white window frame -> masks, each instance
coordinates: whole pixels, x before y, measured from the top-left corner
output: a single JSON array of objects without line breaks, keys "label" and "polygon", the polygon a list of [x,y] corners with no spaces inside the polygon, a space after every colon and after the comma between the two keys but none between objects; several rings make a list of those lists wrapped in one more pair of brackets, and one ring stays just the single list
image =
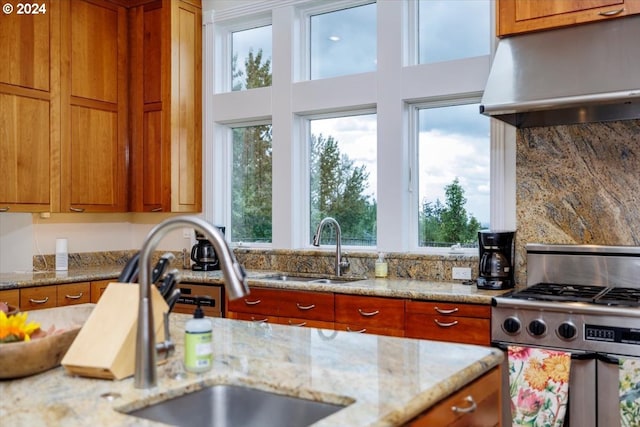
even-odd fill
[{"label": "white window frame", "polygon": [[[376,248],[366,247],[369,251],[400,252],[422,252],[412,243],[417,236],[411,215],[417,216],[417,205],[410,201],[410,115],[413,104],[483,92],[493,55],[444,62],[439,64],[414,64],[408,34],[409,10],[416,5],[410,0],[377,0],[378,67],[376,72],[309,81],[299,79],[308,71],[301,66],[307,59],[293,53],[304,51],[303,36],[300,31],[302,18],[315,7],[328,7],[330,0],[258,0],[229,9],[204,11],[203,75],[204,189],[204,218],[214,223],[229,224],[225,206],[229,206],[230,177],[223,174],[230,172],[230,147],[225,142],[226,126],[271,123],[273,127],[273,249],[309,249],[309,215],[307,163],[306,144],[300,144],[307,118],[323,114],[345,115],[373,109],[378,117],[378,158],[385,160],[378,163],[378,231]],[[229,30],[264,25],[266,15],[272,19],[273,82],[271,87],[224,93],[217,90],[223,78],[214,74],[214,61],[224,53],[224,46],[217,37]],[[495,229],[515,229],[515,129],[491,118],[491,226]],[[350,1],[337,0],[335,10],[370,2],[364,0]],[[430,83],[437,76],[448,77],[435,85]],[[214,0],[204,6],[217,6]]]}]

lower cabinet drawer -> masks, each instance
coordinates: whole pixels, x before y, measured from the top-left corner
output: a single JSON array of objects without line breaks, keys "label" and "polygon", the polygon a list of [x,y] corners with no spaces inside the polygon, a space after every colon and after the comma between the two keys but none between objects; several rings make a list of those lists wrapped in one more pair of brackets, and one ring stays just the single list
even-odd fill
[{"label": "lower cabinet drawer", "polygon": [[76,283],[60,285],[57,286],[57,306],[63,306],[87,303],[91,302],[91,286],[89,282],[79,282],[81,283]]},{"label": "lower cabinet drawer", "polygon": [[391,329],[404,330],[405,320],[405,308],[403,299],[363,296],[345,295],[339,294],[335,296],[335,322],[343,324],[367,328],[370,332],[374,328]]},{"label": "lower cabinet drawer", "polygon": [[20,307],[20,293],[19,289],[12,289],[0,291],[0,302],[3,302],[14,307]]},{"label": "lower cabinet drawer", "polygon": [[422,314],[406,313],[406,321],[405,336],[411,338],[427,339],[434,340],[469,344],[490,345],[490,335],[491,323],[490,319],[450,316],[438,316]]},{"label": "lower cabinet drawer", "polygon": [[56,307],[57,303],[57,286],[39,286],[41,287],[26,288],[20,289],[20,310],[25,311]]},{"label": "lower cabinet drawer", "polygon": [[251,287],[249,295],[235,300],[229,300],[227,304],[227,309],[234,312],[253,313],[258,313],[266,315],[277,315],[279,303],[278,297],[280,291],[261,288],[255,288]]},{"label": "lower cabinet drawer", "polygon": [[500,368],[495,368],[474,381],[406,424],[412,427],[430,427],[434,426],[443,427],[492,427],[500,425],[500,383],[501,375]]}]

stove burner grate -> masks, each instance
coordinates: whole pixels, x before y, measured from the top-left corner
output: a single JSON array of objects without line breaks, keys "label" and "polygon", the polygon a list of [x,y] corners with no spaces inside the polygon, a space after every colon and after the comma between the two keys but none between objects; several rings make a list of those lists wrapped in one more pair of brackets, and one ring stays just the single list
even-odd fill
[{"label": "stove burner grate", "polygon": [[616,306],[629,306],[636,307],[640,306],[640,289],[624,287],[615,287],[606,289],[608,290],[594,301],[597,304]]},{"label": "stove burner grate", "polygon": [[510,296],[513,298],[548,301],[583,302],[592,302],[608,288],[600,286],[566,284],[544,283],[539,283],[514,293]]}]

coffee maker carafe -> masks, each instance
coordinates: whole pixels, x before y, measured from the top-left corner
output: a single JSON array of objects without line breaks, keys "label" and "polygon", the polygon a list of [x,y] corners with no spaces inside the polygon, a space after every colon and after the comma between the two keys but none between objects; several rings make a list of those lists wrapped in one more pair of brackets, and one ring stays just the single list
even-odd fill
[{"label": "coffee maker carafe", "polygon": [[479,276],[477,280],[477,287],[483,289],[489,289],[496,290],[513,288],[515,286],[514,273],[515,245],[515,231],[488,231],[484,230],[478,232],[479,252]]},{"label": "coffee maker carafe", "polygon": [[[196,263],[192,266],[192,270],[197,271],[207,271],[220,270],[220,263],[213,246],[209,240],[204,235],[197,231],[194,232],[198,243],[192,247],[191,254],[191,259]],[[216,226],[224,236],[225,228],[226,227]]]}]

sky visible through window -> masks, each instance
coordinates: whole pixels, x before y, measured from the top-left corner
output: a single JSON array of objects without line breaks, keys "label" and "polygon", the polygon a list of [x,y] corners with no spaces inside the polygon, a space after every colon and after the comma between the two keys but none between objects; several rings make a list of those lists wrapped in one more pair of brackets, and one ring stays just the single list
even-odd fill
[{"label": "sky visible through window", "polygon": [[[466,210],[484,226],[489,225],[489,152],[490,148],[489,119],[479,114],[477,104],[421,109],[419,115],[419,201],[445,201],[444,187],[458,177],[467,198]],[[418,4],[419,19],[417,59],[419,63],[432,63],[490,54],[490,0],[420,0]],[[375,71],[376,56],[363,58],[355,54],[352,49],[340,49],[338,44],[347,40],[354,41],[363,35],[362,25],[354,25],[354,15],[366,23],[375,23],[375,3],[317,16],[322,19],[322,28],[316,23],[317,37],[310,42],[318,49],[324,49],[331,60],[323,63],[335,66],[336,70],[316,71],[321,78],[353,72],[362,72],[354,63],[367,63],[371,71]],[[312,132],[334,137],[352,160],[357,164],[365,164],[369,173],[370,195],[377,200],[377,161],[375,145],[370,143],[372,129],[376,129],[376,114],[349,117],[347,129],[342,125],[345,121],[316,120]],[[256,53],[259,48],[263,49],[265,59],[271,59],[271,25],[234,33],[233,50],[238,53],[238,67],[242,67],[250,48]],[[375,39],[375,34],[366,29],[363,37]],[[339,31],[339,40],[330,40]]]}]

